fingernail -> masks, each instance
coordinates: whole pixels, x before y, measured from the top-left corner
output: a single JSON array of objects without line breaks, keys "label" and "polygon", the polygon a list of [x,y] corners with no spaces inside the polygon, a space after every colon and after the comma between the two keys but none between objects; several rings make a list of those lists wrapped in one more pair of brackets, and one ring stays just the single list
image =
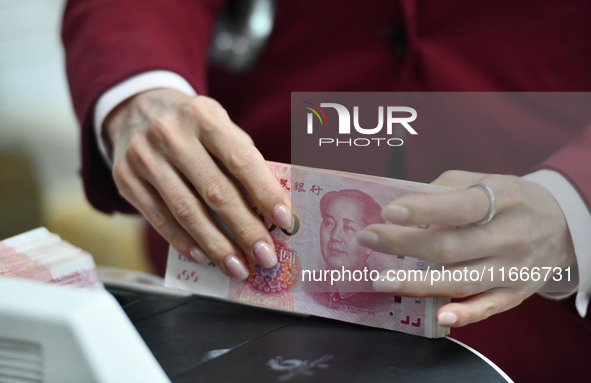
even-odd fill
[{"label": "fingernail", "polygon": [[190,255],[194,261],[200,264],[205,264],[209,263],[209,259],[207,257],[199,248],[193,247],[190,251]]},{"label": "fingernail", "polygon": [[249,277],[249,272],[247,268],[244,264],[239,258],[234,255],[231,255],[225,258],[224,263],[226,267],[232,276],[240,280],[244,280]]},{"label": "fingernail", "polygon": [[263,241],[260,241],[255,244],[254,249],[254,253],[258,263],[265,268],[269,268],[274,267],[277,263],[277,257],[271,246],[267,243]]},{"label": "fingernail", "polygon": [[381,215],[384,220],[394,223],[403,222],[408,219],[410,215],[410,211],[406,207],[399,205],[388,205],[382,208]]},{"label": "fingernail", "polygon": [[280,227],[288,231],[292,231],[294,223],[291,212],[289,210],[285,205],[281,204],[277,204],[273,210],[273,217]]},{"label": "fingernail", "polygon": [[444,312],[440,314],[439,314],[437,318],[439,325],[449,327],[449,326],[453,326],[458,320],[458,318],[456,314],[452,312]]},{"label": "fingernail", "polygon": [[374,232],[363,230],[356,235],[356,239],[358,243],[362,246],[368,247],[370,248],[374,248],[378,247],[379,243],[379,239],[378,235]]}]

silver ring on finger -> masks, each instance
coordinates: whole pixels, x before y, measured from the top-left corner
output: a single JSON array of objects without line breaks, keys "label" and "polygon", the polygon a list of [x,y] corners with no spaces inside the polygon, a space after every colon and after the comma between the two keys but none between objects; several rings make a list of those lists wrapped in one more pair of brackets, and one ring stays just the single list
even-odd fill
[{"label": "silver ring on finger", "polygon": [[479,182],[468,186],[468,188],[472,188],[477,187],[482,189],[487,195],[489,199],[490,205],[489,211],[485,217],[481,220],[474,224],[485,224],[491,221],[494,217],[496,213],[496,198],[494,193],[492,189],[487,185]]}]

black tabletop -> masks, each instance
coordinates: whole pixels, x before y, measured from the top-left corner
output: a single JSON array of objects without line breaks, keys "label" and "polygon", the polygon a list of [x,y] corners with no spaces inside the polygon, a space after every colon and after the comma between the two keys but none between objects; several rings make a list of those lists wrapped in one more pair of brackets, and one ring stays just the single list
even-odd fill
[{"label": "black tabletop", "polygon": [[448,339],[432,339],[309,316],[299,316],[197,296],[181,297],[168,297],[110,288],[165,371],[173,382],[431,382],[507,382],[500,373],[475,353]]}]

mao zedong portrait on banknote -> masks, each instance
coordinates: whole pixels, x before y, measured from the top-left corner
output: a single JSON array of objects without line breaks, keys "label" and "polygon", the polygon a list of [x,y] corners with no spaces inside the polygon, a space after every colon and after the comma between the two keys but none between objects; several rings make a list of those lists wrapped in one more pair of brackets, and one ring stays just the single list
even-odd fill
[{"label": "mao zedong portrait on banknote", "polygon": [[[317,274],[314,282],[316,286],[307,288],[315,290],[309,294],[318,303],[329,308],[348,311],[374,311],[388,308],[392,303],[392,296],[373,291],[368,273],[376,267],[375,263],[371,257],[373,251],[358,244],[356,234],[369,224],[376,223],[384,223],[380,215],[381,207],[371,196],[357,189],[344,189],[326,193],[320,201],[319,208],[322,219],[319,230],[319,239],[322,258],[326,264],[326,268],[312,273]],[[340,278],[334,279],[333,270],[337,272]],[[351,272],[356,272],[359,277],[353,277]]]}]

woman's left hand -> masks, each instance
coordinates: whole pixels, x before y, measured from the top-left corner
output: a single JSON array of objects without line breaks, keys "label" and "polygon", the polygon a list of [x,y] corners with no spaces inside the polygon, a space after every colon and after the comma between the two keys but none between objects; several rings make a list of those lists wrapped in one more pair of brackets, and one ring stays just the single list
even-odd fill
[{"label": "woman's left hand", "polygon": [[[538,185],[514,176],[485,174],[460,171],[449,171],[442,174],[433,184],[451,187],[454,191],[428,195],[411,195],[398,198],[382,209],[382,218],[390,223],[370,225],[357,235],[358,243],[380,252],[426,259],[442,265],[449,273],[445,281],[441,280],[441,270],[431,270],[425,281],[389,281],[383,271],[382,278],[374,283],[375,290],[406,296],[443,296],[466,299],[461,302],[447,304],[440,308],[436,318],[442,326],[459,327],[482,320],[494,314],[513,308],[542,287],[557,272],[576,263],[572,241],[565,218],[558,204],[549,191]],[[480,224],[490,213],[492,201],[483,187],[468,187],[477,183],[485,184],[493,191],[496,201],[496,212],[489,222]],[[430,224],[450,225],[449,229],[425,229],[411,226]],[[450,275],[461,276],[457,281],[450,281]],[[567,278],[563,271],[560,277]]]}]

